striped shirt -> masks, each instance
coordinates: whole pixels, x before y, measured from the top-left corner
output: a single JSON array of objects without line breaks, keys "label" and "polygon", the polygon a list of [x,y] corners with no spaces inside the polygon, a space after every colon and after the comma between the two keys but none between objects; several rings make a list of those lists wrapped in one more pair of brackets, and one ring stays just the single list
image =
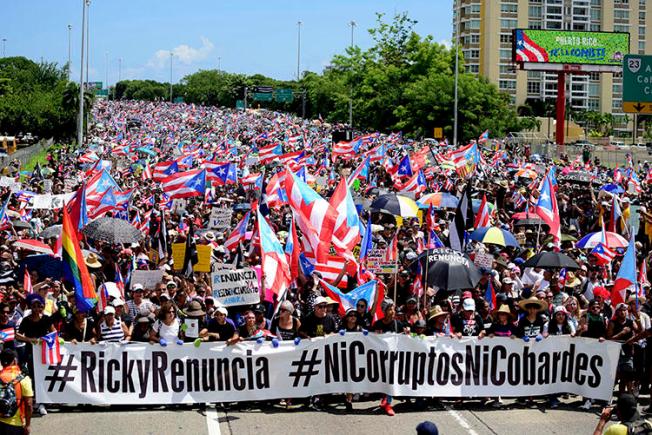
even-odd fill
[{"label": "striped shirt", "polygon": [[124,332],[122,328],[122,322],[116,318],[112,326],[110,327],[107,325],[105,320],[101,322],[99,326],[100,330],[101,340],[111,342],[116,342],[120,341],[124,339]]}]

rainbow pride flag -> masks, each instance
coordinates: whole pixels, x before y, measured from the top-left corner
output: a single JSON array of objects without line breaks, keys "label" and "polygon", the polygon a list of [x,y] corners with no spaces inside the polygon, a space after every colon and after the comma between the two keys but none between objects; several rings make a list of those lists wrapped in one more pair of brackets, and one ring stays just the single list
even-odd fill
[{"label": "rainbow pride flag", "polygon": [[61,240],[64,279],[74,287],[75,297],[77,309],[84,312],[91,310],[95,304],[97,297],[92,279],[89,273],[83,257],[77,236],[77,231],[67,210],[67,207],[63,207],[63,220]]}]

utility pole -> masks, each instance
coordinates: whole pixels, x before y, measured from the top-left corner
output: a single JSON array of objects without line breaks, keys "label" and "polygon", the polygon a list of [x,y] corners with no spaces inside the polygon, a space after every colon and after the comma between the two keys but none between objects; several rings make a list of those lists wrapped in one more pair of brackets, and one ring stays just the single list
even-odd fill
[{"label": "utility pole", "polygon": [[87,4],[86,13],[86,73],[85,71],[86,77],[86,83],[90,82],[89,81],[89,62],[90,56],[89,52],[90,42],[90,8],[91,0],[86,0],[86,6]]},{"label": "utility pole", "polygon": [[[350,88],[349,109],[349,128],[353,128],[352,121],[352,115],[353,111],[352,106],[352,100],[353,96],[352,93],[352,89],[353,85],[351,84]],[[353,50],[354,44],[354,29],[356,25],[355,21],[351,21],[350,23],[351,29],[351,45],[350,43],[351,50]]]},{"label": "utility pole", "polygon": [[2,38],[2,56],[3,58],[6,57],[6,43],[7,39],[6,38]]},{"label": "utility pole", "polygon": [[173,96],[172,91],[173,93],[172,82],[172,67],[173,53],[174,52],[170,51],[170,103],[174,102],[173,101]]},{"label": "utility pole", "polygon": [[459,71],[459,53],[460,31],[460,22],[461,4],[461,0],[455,0],[456,7],[455,14],[456,24],[455,39],[456,37],[455,46],[455,67],[454,100],[454,128],[453,141],[454,147],[457,147],[458,137],[458,93]]},{"label": "utility pole", "polygon": [[244,89],[244,108],[245,112],[247,108],[247,101],[248,91],[248,87],[245,86]]},{"label": "utility pole", "polygon": [[83,8],[82,18],[81,47],[81,63],[80,67],[79,94],[78,132],[77,137],[78,147],[82,147],[83,139],[84,111],[84,65],[85,43],[86,15],[86,0],[82,0]]},{"label": "utility pole", "polygon": [[117,84],[118,83],[121,81],[121,68],[122,58],[118,58],[118,79],[116,83],[116,86],[114,86],[114,100],[116,100]]},{"label": "utility pole", "polygon": [[107,93],[107,99],[109,99],[109,94],[108,92],[110,88],[109,85],[109,54],[108,49],[105,53],[105,61],[106,65],[105,78]]},{"label": "utility pole", "polygon": [[301,80],[300,79],[300,66],[301,46],[301,28],[302,22],[298,20],[297,24],[298,28],[298,33],[297,35],[298,39],[297,52],[297,72],[296,77],[297,75],[297,81]]},{"label": "utility pole", "polygon": [[221,57],[218,56],[218,71],[221,71]]},{"label": "utility pole", "polygon": [[68,81],[70,81],[71,67],[71,54],[72,50],[71,35],[72,25],[68,24],[67,29],[68,27],[68,61],[67,65],[68,65],[67,77]]}]

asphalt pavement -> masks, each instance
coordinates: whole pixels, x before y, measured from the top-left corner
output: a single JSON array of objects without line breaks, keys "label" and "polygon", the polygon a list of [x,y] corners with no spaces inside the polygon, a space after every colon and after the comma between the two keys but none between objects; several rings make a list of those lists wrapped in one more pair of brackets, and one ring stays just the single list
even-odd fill
[{"label": "asphalt pavement", "polygon": [[[477,400],[468,400],[463,403],[451,401],[423,410],[418,410],[415,404],[396,400],[394,406],[396,417],[385,416],[378,408],[376,400],[363,400],[355,403],[353,411],[347,413],[341,401],[326,404],[320,412],[298,404],[288,410],[277,401],[265,403],[244,403],[202,407],[186,405],[136,408],[132,406],[50,408],[47,416],[33,418],[32,433],[52,435],[120,434],[141,435],[150,434],[183,435],[206,434],[210,435],[253,434],[277,435],[300,434],[414,434],[416,425],[425,420],[434,421],[442,434],[482,435],[493,434],[591,434],[598,420],[601,408],[596,406],[590,411],[578,410],[581,400],[577,397],[563,399],[559,409],[550,409],[542,399],[532,406],[516,404],[513,400],[506,400],[503,409],[496,409]],[[647,405],[647,397],[641,401]]]}]

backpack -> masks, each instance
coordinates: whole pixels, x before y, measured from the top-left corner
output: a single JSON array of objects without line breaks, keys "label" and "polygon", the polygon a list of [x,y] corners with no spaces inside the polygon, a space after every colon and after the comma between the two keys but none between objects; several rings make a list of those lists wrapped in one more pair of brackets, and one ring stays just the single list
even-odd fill
[{"label": "backpack", "polygon": [[626,425],[628,429],[627,434],[630,435],[648,435],[652,434],[652,423],[648,420],[642,418]]},{"label": "backpack", "polygon": [[8,383],[0,381],[0,417],[9,418],[15,415],[18,410],[18,398],[17,400],[15,385],[21,382],[25,377],[25,375],[21,374]]}]

